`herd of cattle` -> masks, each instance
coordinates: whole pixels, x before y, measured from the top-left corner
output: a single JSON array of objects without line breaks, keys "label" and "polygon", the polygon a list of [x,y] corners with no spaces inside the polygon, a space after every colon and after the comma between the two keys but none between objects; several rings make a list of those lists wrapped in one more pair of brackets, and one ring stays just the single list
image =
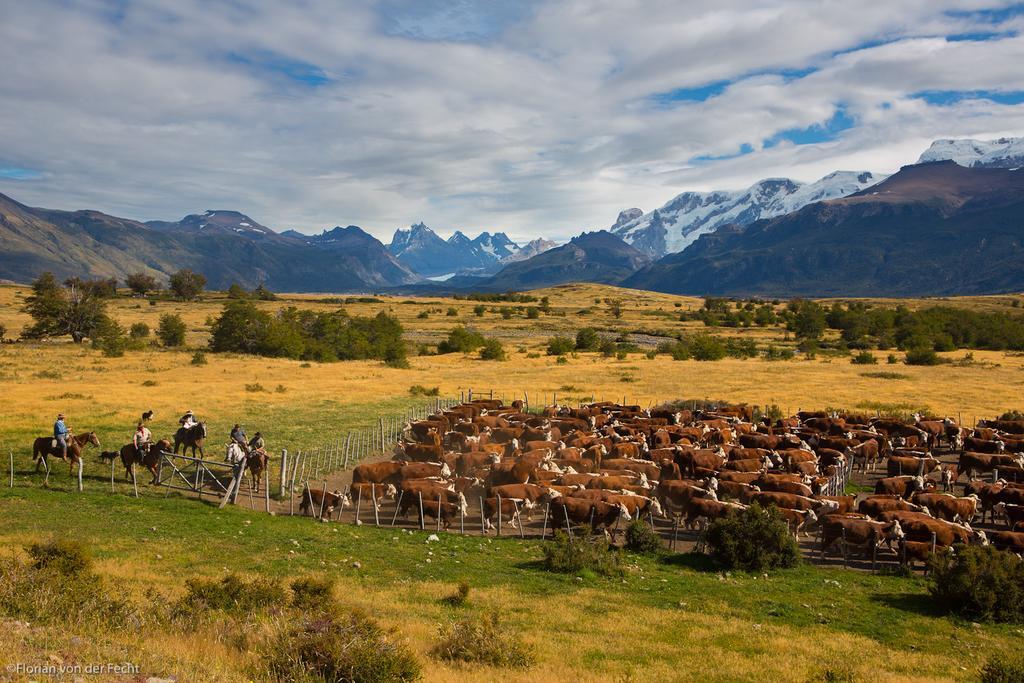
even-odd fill
[{"label": "herd of cattle", "polygon": [[[1024,499],[1024,420],[985,420],[969,431],[950,419],[917,417],[906,421],[854,415],[803,411],[783,420],[755,419],[752,407],[743,404],[695,411],[663,407],[650,410],[604,402],[574,408],[549,407],[540,415],[524,412],[521,401],[505,407],[499,400],[475,400],[408,424],[392,460],[356,466],[348,493],[307,488],[303,493],[302,510],[322,515],[354,504],[377,509],[385,498],[396,502],[395,515],[429,516],[446,527],[468,515],[470,502],[479,502],[483,530],[505,523],[517,528],[543,512],[545,529],[585,524],[612,533],[630,519],[671,520],[674,528],[696,529],[754,503],[778,509],[796,537],[817,530],[820,553],[860,548],[871,558],[885,546],[904,561],[925,560],[929,554],[962,543],[990,544],[1022,554],[1024,548]],[[834,490],[838,475],[856,468],[868,477],[884,466],[887,475],[876,480],[873,494],[855,496]],[[992,523],[985,531],[975,527],[989,518]],[[962,496],[953,490],[963,480]]]}]

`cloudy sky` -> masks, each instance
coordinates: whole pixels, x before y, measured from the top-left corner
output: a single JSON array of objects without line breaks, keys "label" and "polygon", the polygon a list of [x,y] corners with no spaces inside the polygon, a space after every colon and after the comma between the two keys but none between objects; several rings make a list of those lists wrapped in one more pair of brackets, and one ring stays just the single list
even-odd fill
[{"label": "cloudy sky", "polygon": [[270,227],[314,232],[338,224],[357,224],[387,241],[395,228],[421,220],[441,231],[505,230],[513,237],[567,237],[584,228],[608,227],[622,207],[655,208],[683,190],[738,189],[760,178],[784,175],[808,182],[837,169],[889,172],[914,161],[935,137],[1024,135],[1024,4],[983,0],[685,0],[379,0],[0,0],[0,191],[26,203],[54,208],[92,208],[139,219],[171,219],[213,208],[237,208]]}]

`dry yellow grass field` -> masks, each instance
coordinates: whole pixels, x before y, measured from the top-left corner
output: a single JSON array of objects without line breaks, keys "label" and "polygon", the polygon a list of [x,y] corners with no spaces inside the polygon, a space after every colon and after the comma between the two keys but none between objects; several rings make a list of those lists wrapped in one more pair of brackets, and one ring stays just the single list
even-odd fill
[{"label": "dry yellow grass field", "polygon": [[[443,538],[430,566],[422,536],[313,524],[308,521],[257,516],[248,528],[244,509],[217,513],[195,503],[146,495],[141,499],[105,495],[94,486],[70,499],[60,470],[55,490],[42,489],[27,469],[30,437],[47,433],[58,410],[79,431],[97,429],[106,449],[124,443],[142,410],[155,410],[154,433],[167,437],[186,407],[209,420],[217,444],[235,421],[264,431],[272,447],[302,448],[410,405],[410,386],[438,387],[442,396],[491,391],[508,400],[528,393],[532,404],[607,398],[646,405],[670,398],[713,398],[777,405],[785,411],[830,406],[870,411],[924,409],[969,420],[1021,407],[1024,357],[1002,351],[943,354],[963,362],[932,367],[893,365],[859,366],[838,355],[783,361],[725,359],[717,362],[680,361],[634,353],[621,361],[594,353],[572,354],[563,365],[542,352],[548,338],[588,326],[625,333],[671,334],[703,325],[678,320],[679,311],[701,307],[702,300],[576,284],[533,293],[550,298],[552,313],[530,321],[520,312],[505,320],[498,309],[518,304],[487,303],[483,318],[473,313],[478,301],[396,297],[340,304],[336,296],[290,295],[258,305],[270,310],[289,305],[370,315],[384,309],[400,319],[411,343],[434,344],[460,323],[501,339],[509,355],[505,362],[480,361],[475,355],[410,356],[410,369],[395,369],[370,361],[323,364],[209,352],[206,365],[191,365],[192,353],[205,345],[210,323],[226,299],[216,292],[195,303],[117,298],[109,311],[123,325],[142,321],[155,328],[161,313],[180,312],[188,323],[188,350],[146,349],[115,358],[66,342],[0,344],[0,388],[6,412],[0,426],[0,449],[16,453],[18,487],[0,496],[0,544],[7,548],[70,530],[98,550],[100,572],[138,597],[152,584],[179,595],[182,575],[217,575],[227,568],[282,577],[323,570],[338,578],[338,595],[398,628],[424,662],[427,681],[684,680],[805,681],[836,661],[860,681],[967,680],[985,657],[1017,638],[1007,627],[974,628],[883,600],[902,591],[923,595],[922,581],[807,568],[765,581],[748,575],[728,578],[644,560],[626,584],[549,576],[528,565],[540,556],[537,543]],[[92,637],[71,645],[82,634],[0,628],[0,665],[57,652],[75,652],[80,659],[132,659],[152,673],[177,673],[180,680],[247,681],[253,654],[233,648],[221,625],[207,625],[190,635],[156,632]],[[444,665],[427,657],[437,625],[451,615],[439,602],[462,576],[469,576],[479,608],[500,610],[538,654],[538,665],[524,672]],[[0,320],[12,338],[29,320],[20,310],[26,287],[0,286]],[[751,336],[761,344],[793,345],[781,328],[711,329],[716,334]],[[943,302],[1010,313],[1015,296]],[[106,476],[93,455],[87,458],[87,475]],[[611,316],[606,300],[622,301],[622,318]],[[304,549],[289,555],[295,538]],[[825,580],[844,584],[835,592]],[[365,569],[351,570],[356,557]]]}]

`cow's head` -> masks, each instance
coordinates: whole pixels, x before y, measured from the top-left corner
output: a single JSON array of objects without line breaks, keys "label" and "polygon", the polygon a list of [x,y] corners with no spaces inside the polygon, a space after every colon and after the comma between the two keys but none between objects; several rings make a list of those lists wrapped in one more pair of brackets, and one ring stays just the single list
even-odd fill
[{"label": "cow's head", "polygon": [[446,478],[452,475],[451,470],[447,463],[442,463],[440,471],[441,476]]},{"label": "cow's head", "polygon": [[619,514],[622,519],[626,521],[631,521],[632,517],[630,514],[628,509],[625,504],[621,502],[617,504],[619,510]]}]

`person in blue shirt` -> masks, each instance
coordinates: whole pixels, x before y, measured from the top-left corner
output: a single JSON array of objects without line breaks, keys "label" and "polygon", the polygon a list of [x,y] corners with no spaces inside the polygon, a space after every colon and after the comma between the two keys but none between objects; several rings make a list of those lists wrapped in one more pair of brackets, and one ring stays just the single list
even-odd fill
[{"label": "person in blue shirt", "polygon": [[240,424],[235,424],[230,435],[231,440],[239,444],[242,448],[244,452],[248,452],[248,444],[246,435]]},{"label": "person in blue shirt", "polygon": [[69,428],[65,425],[65,415],[61,412],[57,417],[53,430],[55,440],[57,441],[57,445],[61,450],[61,455],[62,459],[67,460],[67,439],[70,432]]}]

